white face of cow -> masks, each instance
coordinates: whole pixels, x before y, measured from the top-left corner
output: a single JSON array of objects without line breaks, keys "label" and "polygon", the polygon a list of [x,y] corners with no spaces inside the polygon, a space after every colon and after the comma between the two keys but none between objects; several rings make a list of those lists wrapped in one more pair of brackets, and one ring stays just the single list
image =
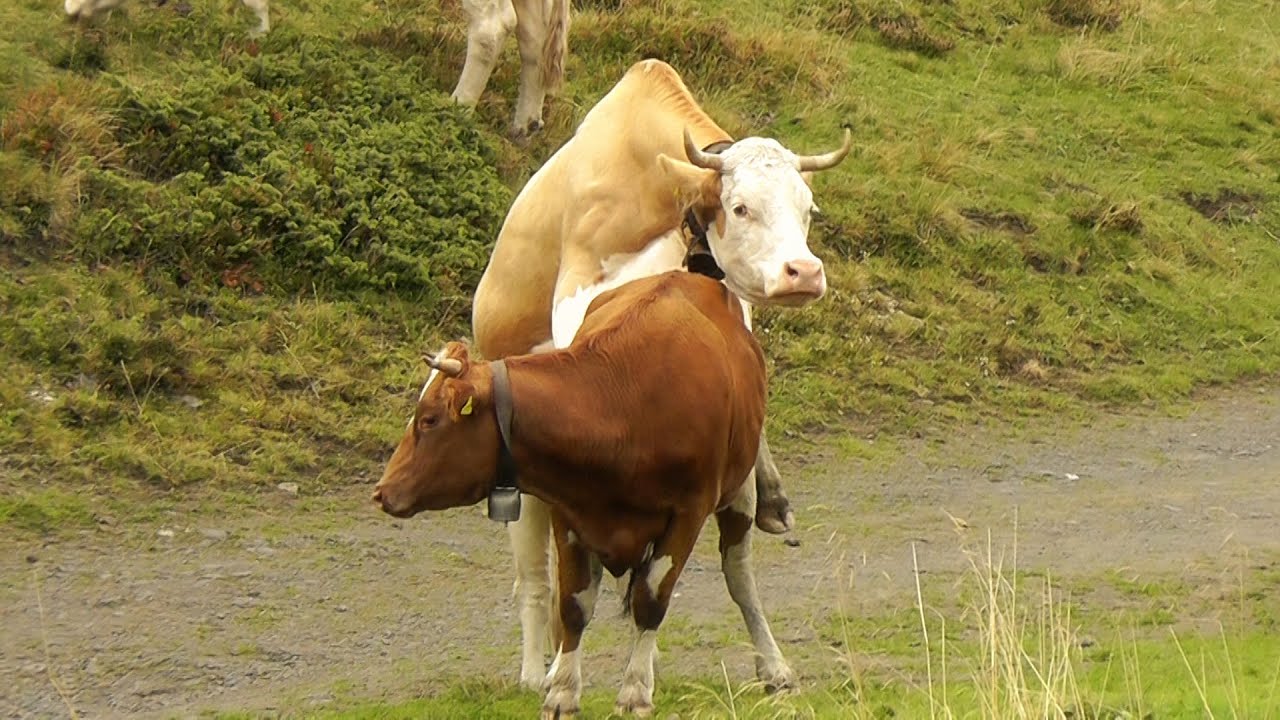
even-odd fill
[{"label": "white face of cow", "polygon": [[827,289],[823,263],[808,248],[807,238],[814,207],[812,192],[798,170],[797,156],[772,139],[748,138],[734,144],[723,152],[720,199],[723,212],[723,235],[718,222],[708,231],[708,243],[717,262],[725,274],[724,282],[735,294],[753,304],[800,306],[821,298]]}]

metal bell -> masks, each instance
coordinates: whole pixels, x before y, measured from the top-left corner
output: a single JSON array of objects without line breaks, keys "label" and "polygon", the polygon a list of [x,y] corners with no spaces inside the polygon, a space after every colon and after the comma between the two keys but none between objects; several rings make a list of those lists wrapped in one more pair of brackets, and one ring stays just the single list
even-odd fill
[{"label": "metal bell", "polygon": [[521,499],[519,490],[515,488],[495,488],[489,493],[487,508],[488,516],[491,520],[503,522],[513,522],[519,520],[521,509]]}]

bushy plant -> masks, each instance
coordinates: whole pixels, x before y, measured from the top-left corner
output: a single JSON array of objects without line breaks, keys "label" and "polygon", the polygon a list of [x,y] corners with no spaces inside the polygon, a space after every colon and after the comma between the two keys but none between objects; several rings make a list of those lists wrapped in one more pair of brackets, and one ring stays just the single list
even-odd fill
[{"label": "bushy plant", "polygon": [[170,271],[185,281],[223,279],[224,283],[283,290],[389,288],[432,294],[460,292],[476,283],[510,197],[492,167],[493,152],[467,115],[443,95],[425,90],[415,79],[412,67],[319,45],[286,54],[230,55],[219,65],[203,65],[176,86],[162,88],[119,82],[119,142],[125,149],[124,170],[96,167],[86,171],[81,215],[69,241],[87,259],[134,258]]}]

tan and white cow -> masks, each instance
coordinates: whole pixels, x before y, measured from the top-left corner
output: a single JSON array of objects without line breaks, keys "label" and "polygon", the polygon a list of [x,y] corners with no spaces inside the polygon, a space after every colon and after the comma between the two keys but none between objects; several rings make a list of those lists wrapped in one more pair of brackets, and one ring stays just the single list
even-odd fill
[{"label": "tan and white cow", "polygon": [[518,99],[511,127],[511,136],[519,138],[541,129],[543,107],[547,94],[555,91],[562,81],[567,51],[567,36],[569,21],[569,0],[462,0],[468,19],[467,53],[463,69],[452,97],[460,104],[474,107],[482,94],[500,56],[506,36],[515,29],[522,64]]},{"label": "tan and white cow", "polygon": [[[847,130],[841,148],[820,156],[797,156],[772,139],[745,138],[714,156],[701,149],[732,139],[697,104],[677,72],[661,61],[638,62],[585,117],[573,137],[530,179],[513,203],[476,292],[473,308],[473,331],[477,349],[490,360],[525,353],[538,348],[567,346],[577,331],[587,307],[596,296],[627,281],[681,268],[689,244],[679,227],[688,210],[706,227],[708,244],[730,290],[749,304],[800,306],[821,298],[827,288],[822,263],[806,246],[814,200],[804,174],[836,166],[849,151],[851,139]],[[548,568],[549,516],[545,504],[526,496],[522,518],[509,526],[516,566],[516,588],[523,633],[521,683],[537,688],[543,681],[552,581]],[[746,499],[760,526],[778,532],[789,522],[788,504],[779,486],[757,486],[758,477],[745,484],[770,502],[768,511],[757,512],[756,492]],[[757,468],[771,465],[763,438]],[[786,684],[788,677],[765,677],[772,684]],[[772,525],[761,521],[761,512],[771,516]]]}]

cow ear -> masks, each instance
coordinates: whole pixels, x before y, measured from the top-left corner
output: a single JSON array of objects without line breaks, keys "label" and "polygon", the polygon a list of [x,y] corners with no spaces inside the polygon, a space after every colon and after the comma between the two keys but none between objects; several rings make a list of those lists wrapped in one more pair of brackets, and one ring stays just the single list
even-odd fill
[{"label": "cow ear", "polygon": [[684,161],[672,158],[664,154],[660,154],[657,159],[661,170],[674,187],[674,192],[681,207],[708,207],[720,204],[721,182],[720,173],[715,170],[701,168]]},{"label": "cow ear", "polygon": [[476,395],[474,387],[468,382],[455,382],[451,384],[448,406],[451,419],[456,422],[474,414],[476,409]]}]

